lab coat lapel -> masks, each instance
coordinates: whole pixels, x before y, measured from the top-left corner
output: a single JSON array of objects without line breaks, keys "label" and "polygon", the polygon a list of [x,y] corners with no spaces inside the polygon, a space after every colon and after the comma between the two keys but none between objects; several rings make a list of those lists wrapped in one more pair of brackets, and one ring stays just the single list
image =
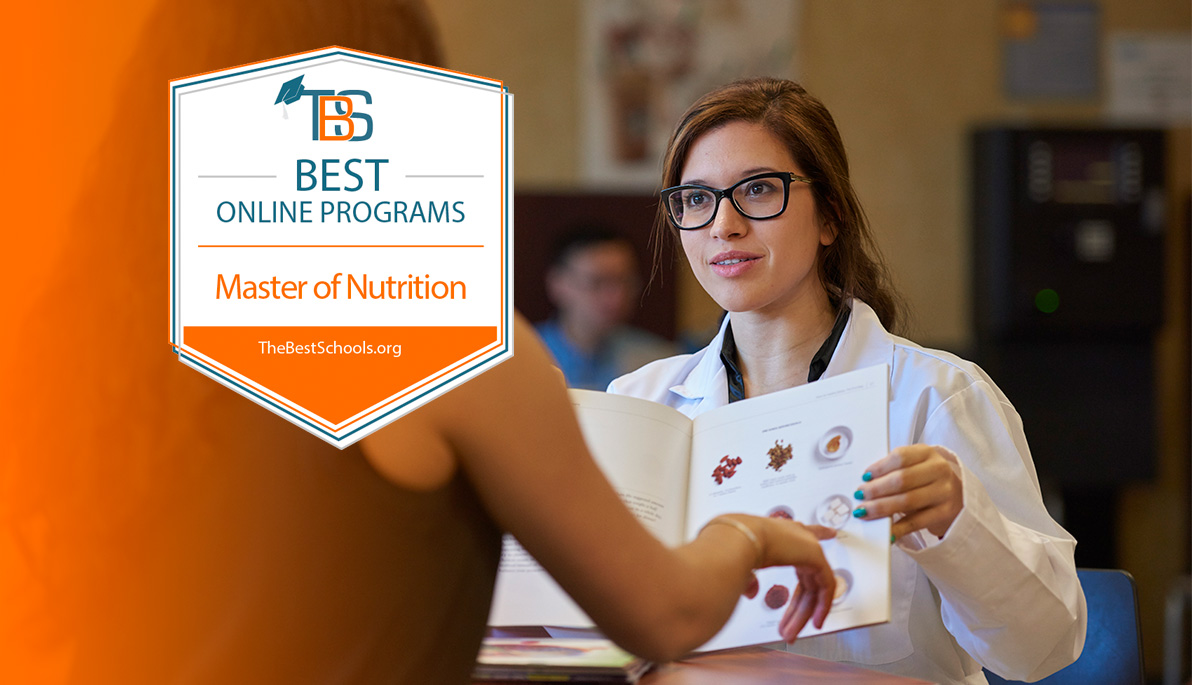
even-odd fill
[{"label": "lab coat lapel", "polygon": [[888,364],[892,373],[893,367],[894,341],[892,337],[882,326],[875,311],[863,302],[853,299],[851,303],[851,315],[835,351],[822,377],[826,378],[880,364]]},{"label": "lab coat lapel", "polygon": [[670,390],[684,399],[677,407],[688,416],[695,416],[728,403],[727,375],[720,357],[720,353],[729,318],[727,315],[722,322],[718,334],[706,347],[700,360],[680,383],[671,387]]}]

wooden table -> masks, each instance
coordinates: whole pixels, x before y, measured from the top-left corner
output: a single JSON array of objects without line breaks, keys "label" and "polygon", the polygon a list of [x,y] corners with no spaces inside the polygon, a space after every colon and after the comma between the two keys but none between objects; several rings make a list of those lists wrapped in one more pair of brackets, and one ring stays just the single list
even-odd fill
[{"label": "wooden table", "polygon": [[924,685],[928,682],[770,649],[754,647],[703,655],[657,667],[639,681],[641,685],[787,685],[801,683],[831,683],[835,685]]},{"label": "wooden table", "polygon": [[[930,685],[929,681],[918,680],[824,660],[761,647],[749,647],[700,655],[654,668],[638,682],[642,685],[778,685],[828,683],[835,685]],[[532,638],[547,638],[550,634],[542,627],[489,629],[489,636]]]}]

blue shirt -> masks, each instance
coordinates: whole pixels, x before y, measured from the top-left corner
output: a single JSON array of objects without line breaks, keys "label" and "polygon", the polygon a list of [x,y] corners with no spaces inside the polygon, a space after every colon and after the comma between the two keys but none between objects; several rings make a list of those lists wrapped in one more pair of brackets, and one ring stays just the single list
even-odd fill
[{"label": "blue shirt", "polygon": [[618,327],[606,337],[592,354],[587,354],[575,347],[566,336],[560,323],[556,318],[536,324],[537,331],[563,372],[569,387],[604,391],[612,380],[657,359],[674,355],[677,351],[676,346],[663,338],[643,330],[629,326]]}]

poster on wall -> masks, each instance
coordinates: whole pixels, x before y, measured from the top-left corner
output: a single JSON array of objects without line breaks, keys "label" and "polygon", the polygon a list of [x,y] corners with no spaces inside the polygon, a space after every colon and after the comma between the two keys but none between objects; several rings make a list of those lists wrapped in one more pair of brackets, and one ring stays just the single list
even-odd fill
[{"label": "poster on wall", "polygon": [[1109,116],[1117,121],[1154,125],[1185,126],[1192,122],[1192,34],[1172,32],[1162,33],[1122,32],[1111,36],[1108,41],[1108,69],[1109,91],[1106,108]]},{"label": "poster on wall", "polygon": [[1031,0],[1013,0],[1002,7],[1002,65],[1004,94],[1009,99],[1089,99],[1097,96],[1099,87],[1099,55],[1098,51],[1101,16],[1097,4],[1090,2],[1050,2]]},{"label": "poster on wall", "polygon": [[668,137],[681,114],[693,101],[716,86],[738,78],[756,76],[796,78],[798,25],[802,3],[765,0],[675,0],[663,3],[634,0],[586,0],[581,20],[580,107],[583,182],[592,187],[650,192],[658,189],[662,158]]}]

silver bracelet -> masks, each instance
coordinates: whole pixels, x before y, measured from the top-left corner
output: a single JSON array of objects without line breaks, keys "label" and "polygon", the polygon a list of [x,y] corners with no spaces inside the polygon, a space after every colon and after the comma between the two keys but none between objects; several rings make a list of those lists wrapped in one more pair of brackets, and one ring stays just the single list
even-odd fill
[{"label": "silver bracelet", "polygon": [[718,516],[709,521],[700,531],[701,534],[704,529],[716,524],[726,525],[734,528],[741,532],[752,544],[756,551],[756,562],[751,568],[757,568],[762,564],[763,551],[762,544],[756,535],[749,527],[737,520],[728,518],[722,516]]}]

